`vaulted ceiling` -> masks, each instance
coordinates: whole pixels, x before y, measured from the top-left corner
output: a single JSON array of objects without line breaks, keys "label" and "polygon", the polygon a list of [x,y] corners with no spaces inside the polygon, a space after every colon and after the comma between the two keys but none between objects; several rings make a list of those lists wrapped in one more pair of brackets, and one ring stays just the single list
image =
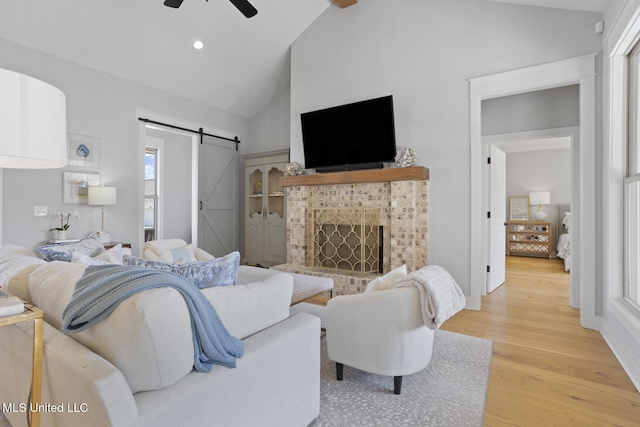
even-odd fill
[{"label": "vaulted ceiling", "polygon": [[[252,117],[290,83],[289,46],[308,26],[329,7],[340,7],[329,0],[250,0],[259,13],[248,20],[227,0],[185,0],[179,9],[165,7],[162,0],[84,0],[3,0],[0,4],[0,37],[77,63],[247,117]],[[513,3],[596,11],[603,11],[607,0],[491,0]],[[197,38],[205,44],[203,50],[196,50],[191,46]],[[358,13],[356,4],[346,9],[344,13]]]}]

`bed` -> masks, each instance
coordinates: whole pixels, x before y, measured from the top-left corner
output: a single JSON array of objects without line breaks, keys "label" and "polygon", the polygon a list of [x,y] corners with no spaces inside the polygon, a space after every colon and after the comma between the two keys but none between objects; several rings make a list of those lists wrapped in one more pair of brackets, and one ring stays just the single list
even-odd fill
[{"label": "bed", "polygon": [[557,208],[557,228],[558,232],[556,249],[557,247],[557,256],[564,260],[565,271],[569,272],[571,268],[571,216],[570,205],[558,205]]}]

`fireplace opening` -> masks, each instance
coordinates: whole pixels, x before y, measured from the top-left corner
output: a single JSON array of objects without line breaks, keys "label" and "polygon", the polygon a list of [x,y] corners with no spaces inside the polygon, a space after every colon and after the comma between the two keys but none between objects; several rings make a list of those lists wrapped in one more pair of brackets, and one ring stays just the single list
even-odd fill
[{"label": "fireplace opening", "polygon": [[382,228],[379,224],[380,220],[379,209],[367,208],[333,208],[331,209],[314,209],[313,213],[314,217],[314,250],[313,267],[318,268],[354,272],[363,274],[372,273],[380,273],[382,269]]}]

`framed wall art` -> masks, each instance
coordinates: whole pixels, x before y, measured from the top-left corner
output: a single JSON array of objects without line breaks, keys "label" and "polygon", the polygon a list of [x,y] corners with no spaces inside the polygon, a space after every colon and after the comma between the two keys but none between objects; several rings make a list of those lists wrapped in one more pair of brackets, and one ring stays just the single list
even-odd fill
[{"label": "framed wall art", "polygon": [[509,196],[509,221],[529,221],[529,196]]},{"label": "framed wall art", "polygon": [[100,174],[94,174],[74,172],[63,172],[63,204],[88,204],[88,186],[100,186]]},{"label": "framed wall art", "polygon": [[77,170],[89,173],[99,173],[100,165],[100,140],[94,137],[72,134],[68,134],[68,153],[67,168],[70,169]]}]

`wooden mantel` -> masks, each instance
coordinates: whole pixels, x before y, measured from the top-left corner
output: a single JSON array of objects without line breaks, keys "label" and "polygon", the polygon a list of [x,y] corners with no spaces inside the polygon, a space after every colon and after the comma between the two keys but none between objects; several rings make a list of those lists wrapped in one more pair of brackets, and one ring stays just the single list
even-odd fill
[{"label": "wooden mantel", "polygon": [[307,175],[287,176],[280,178],[280,184],[282,187],[303,186],[343,184],[401,181],[423,181],[429,179],[429,170],[421,166],[413,167],[363,170],[340,172],[324,173]]}]

